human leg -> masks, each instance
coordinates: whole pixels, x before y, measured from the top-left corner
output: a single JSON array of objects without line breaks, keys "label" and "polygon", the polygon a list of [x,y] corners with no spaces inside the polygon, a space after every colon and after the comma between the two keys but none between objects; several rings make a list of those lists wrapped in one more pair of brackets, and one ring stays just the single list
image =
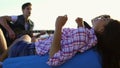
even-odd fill
[{"label": "human leg", "polygon": [[7,50],[7,44],[5,38],[1,29],[0,30],[0,48],[1,52],[3,52]]},{"label": "human leg", "polygon": [[7,52],[7,44],[5,38],[1,29],[0,30],[0,49],[2,53],[0,57],[0,61],[4,60],[3,59],[4,54]]},{"label": "human leg", "polygon": [[28,35],[23,35],[23,36],[17,39],[10,45],[9,49],[15,44],[19,41],[27,41],[25,42],[31,43],[31,37]]},{"label": "human leg", "polygon": [[12,47],[17,43],[20,41],[24,41],[30,43],[31,43],[31,39],[29,35],[23,35],[23,36],[15,40],[4,53],[1,55],[0,60],[1,61],[2,61],[8,57],[8,53],[11,49],[11,47]]},{"label": "human leg", "polygon": [[57,51],[59,51],[61,47],[60,45],[62,44],[60,44],[61,38],[62,31],[61,33],[62,28],[65,24],[67,20],[67,16],[60,16],[56,19],[55,28],[54,36],[53,40],[50,50],[49,54],[51,58]]},{"label": "human leg", "polygon": [[21,56],[25,56],[23,55],[27,52],[24,52],[28,49],[26,49],[29,45],[31,42],[31,37],[28,35],[24,35],[18,39],[15,40],[9,48],[8,50],[9,52],[8,53],[9,57],[14,57]]}]

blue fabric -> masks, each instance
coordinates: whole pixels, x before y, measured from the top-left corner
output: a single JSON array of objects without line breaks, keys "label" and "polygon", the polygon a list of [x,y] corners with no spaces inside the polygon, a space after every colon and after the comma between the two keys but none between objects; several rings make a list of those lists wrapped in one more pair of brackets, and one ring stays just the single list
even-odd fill
[{"label": "blue fabric", "polygon": [[69,60],[62,65],[57,67],[51,67],[46,64],[46,63],[48,59],[48,55],[42,56],[36,56],[38,55],[32,56],[27,56],[23,57],[11,58],[6,59],[3,63],[3,68],[101,68],[100,59],[100,57],[97,52],[93,49],[89,50],[84,53],[80,54],[78,54],[75,56],[70,60]]},{"label": "blue fabric", "polygon": [[8,57],[13,57],[22,56],[35,55],[35,48],[34,43],[32,44],[28,44],[27,42],[23,41],[19,41],[14,45],[12,46],[8,54]]}]

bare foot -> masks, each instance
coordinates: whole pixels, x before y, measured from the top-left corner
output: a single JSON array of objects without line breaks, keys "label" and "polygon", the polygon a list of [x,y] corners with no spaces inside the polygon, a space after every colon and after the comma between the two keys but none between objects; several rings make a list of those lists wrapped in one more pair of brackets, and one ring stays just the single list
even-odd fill
[{"label": "bare foot", "polygon": [[79,17],[75,20],[78,26],[79,27],[83,27],[84,25],[83,26],[84,22],[83,24],[83,18],[79,18]]}]

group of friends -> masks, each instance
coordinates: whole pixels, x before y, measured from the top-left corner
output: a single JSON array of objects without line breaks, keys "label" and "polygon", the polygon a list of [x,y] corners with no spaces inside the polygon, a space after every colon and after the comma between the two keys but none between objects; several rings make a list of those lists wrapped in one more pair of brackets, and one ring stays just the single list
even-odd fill
[{"label": "group of friends", "polygon": [[16,31],[28,31],[33,30],[34,24],[29,18],[32,8],[32,4],[28,2],[22,5],[22,10],[23,14],[18,16],[4,16],[0,17],[0,49],[2,53],[0,57],[0,60],[3,61],[8,57],[16,57],[33,55],[37,55],[44,56],[45,54],[49,54],[49,58],[48,59],[47,64],[51,66],[57,66],[62,64],[66,61],[72,58],[77,53],[82,53],[94,47],[95,47],[98,52],[101,56],[101,61],[102,68],[120,68],[120,21],[114,19],[109,16],[111,15],[101,15],[96,17],[91,20],[92,24],[92,27],[87,24],[87,22],[82,19],[84,18],[78,17],[75,19],[77,26],[76,28],[63,28],[63,27],[66,23],[68,19],[67,15],[57,17],[55,23],[55,28],[54,35],[49,37],[45,39],[39,39],[38,41],[32,33],[24,34],[16,34]]}]

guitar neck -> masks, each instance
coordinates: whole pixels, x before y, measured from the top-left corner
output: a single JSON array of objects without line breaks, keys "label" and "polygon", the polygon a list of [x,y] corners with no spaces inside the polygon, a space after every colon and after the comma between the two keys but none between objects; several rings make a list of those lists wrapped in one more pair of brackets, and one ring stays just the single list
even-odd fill
[{"label": "guitar neck", "polygon": [[41,33],[45,32],[43,33],[53,34],[54,32],[54,30],[33,30],[31,31],[20,31],[22,32],[17,31],[16,34],[16,35],[20,35],[21,33],[21,35],[28,34],[37,33]]},{"label": "guitar neck", "polygon": [[24,31],[22,32],[26,34],[33,33],[39,33],[43,31],[38,30],[34,30],[32,31]]},{"label": "guitar neck", "polygon": [[50,33],[54,33],[54,30],[33,30],[31,31],[25,31],[23,32],[30,33],[36,33],[45,32]]}]

